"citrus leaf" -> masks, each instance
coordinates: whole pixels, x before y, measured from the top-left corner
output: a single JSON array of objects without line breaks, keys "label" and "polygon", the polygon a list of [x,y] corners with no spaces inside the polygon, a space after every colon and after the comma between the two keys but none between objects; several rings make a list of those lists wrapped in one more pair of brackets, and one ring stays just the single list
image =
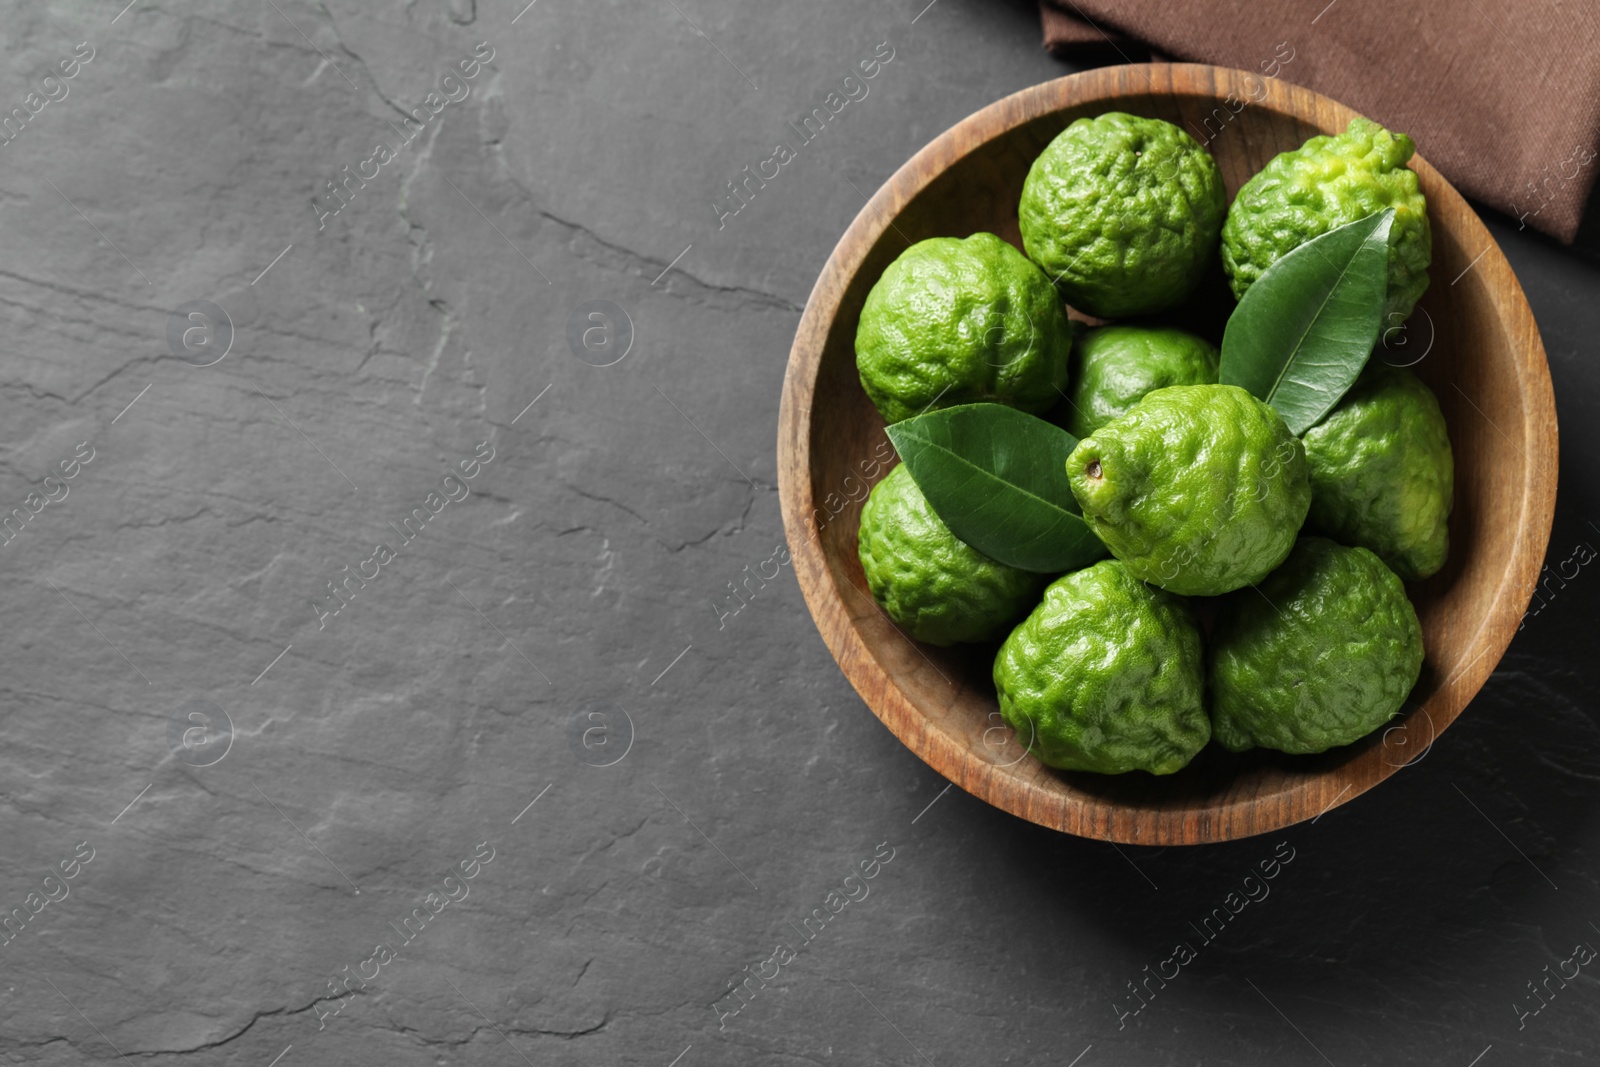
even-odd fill
[{"label": "citrus leaf", "polygon": [[1301,245],[1272,264],[1246,292],[1226,324],[1221,350],[1219,382],[1242,387],[1277,410],[1295,435],[1301,435],[1331,410],[1359,376],[1379,335],[1387,284],[1388,238],[1395,211],[1391,208],[1330,231]]},{"label": "citrus leaf", "polygon": [[1074,436],[1051,423],[1003,404],[981,403],[941,409],[888,426],[887,433],[932,508],[959,539],[998,562],[1029,571],[1056,574],[1085,567],[1106,554],[1106,548],[1084,522],[1066,474],[1065,461],[1078,442]]}]

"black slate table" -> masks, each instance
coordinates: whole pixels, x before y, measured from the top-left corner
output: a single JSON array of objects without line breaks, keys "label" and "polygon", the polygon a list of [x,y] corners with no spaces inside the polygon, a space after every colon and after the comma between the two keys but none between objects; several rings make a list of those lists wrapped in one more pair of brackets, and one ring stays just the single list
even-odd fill
[{"label": "black slate table", "polygon": [[[1018,821],[952,789],[891,737],[850,690],[814,630],[787,564],[774,480],[775,419],[788,345],[813,278],[866,195],[927,140],[985,103],[1070,69],[1041,53],[1032,5],[955,0],[815,4],[486,0],[13,3],[0,16],[8,138],[0,155],[0,302],[8,348],[0,381],[6,672],[0,751],[1,1062],[269,1065],[624,1064],[1480,1064],[1569,1062],[1593,1055],[1600,991],[1578,945],[1600,945],[1596,577],[1600,226],[1569,249],[1490,215],[1544,331],[1565,435],[1547,591],[1471,711],[1406,773],[1313,824],[1225,846],[1147,851],[1069,838]],[[1265,861],[1277,876],[1223,924],[1212,913]]]}]

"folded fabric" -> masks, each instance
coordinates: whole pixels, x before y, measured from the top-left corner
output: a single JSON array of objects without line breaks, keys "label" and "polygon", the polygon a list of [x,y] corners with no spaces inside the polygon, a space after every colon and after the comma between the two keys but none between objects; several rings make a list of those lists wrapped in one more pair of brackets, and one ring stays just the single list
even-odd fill
[{"label": "folded fabric", "polygon": [[1463,193],[1565,242],[1572,242],[1600,166],[1600,5],[1591,0],[1422,0],[1397,6],[1384,0],[1312,0],[1291,5],[1240,0],[1040,0],[1046,47],[1061,55],[1108,49],[1130,60],[1142,59],[1137,42],[1176,58],[1271,74],[1323,93],[1415,140],[1419,151]]}]

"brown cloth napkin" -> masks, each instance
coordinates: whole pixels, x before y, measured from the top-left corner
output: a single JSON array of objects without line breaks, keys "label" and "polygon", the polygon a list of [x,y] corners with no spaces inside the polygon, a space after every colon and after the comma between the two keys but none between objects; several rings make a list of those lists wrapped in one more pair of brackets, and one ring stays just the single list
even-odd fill
[{"label": "brown cloth napkin", "polygon": [[1416,140],[1419,152],[1465,193],[1569,244],[1577,233],[1583,208],[1600,168],[1600,4],[1593,0],[1369,0],[1040,0],[1045,46],[1059,55],[1110,49],[1131,61],[1144,58],[1136,41],[1174,57],[1278,76],[1329,96]]}]

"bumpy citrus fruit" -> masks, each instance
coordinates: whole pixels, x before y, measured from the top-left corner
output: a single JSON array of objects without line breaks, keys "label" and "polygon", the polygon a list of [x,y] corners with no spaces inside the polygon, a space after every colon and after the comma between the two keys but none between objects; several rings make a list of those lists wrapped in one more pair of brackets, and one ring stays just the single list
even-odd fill
[{"label": "bumpy citrus fruit", "polygon": [[1428,286],[1428,268],[1431,261],[1431,231],[1416,174],[1405,166],[1416,150],[1410,137],[1391,133],[1369,119],[1355,118],[1342,135],[1313,137],[1300,148],[1278,155],[1239,190],[1222,231],[1222,261],[1235,296],[1239,298],[1272,263],[1301,244],[1338,227],[1392,207],[1396,212],[1390,234],[1389,273],[1384,321],[1390,328],[1403,322]]},{"label": "bumpy citrus fruit", "polygon": [[1061,769],[1119,773],[1135,770],[1167,775],[1184,767],[1207,742],[1211,729],[1203,705],[1203,660],[1199,629],[1185,601],[1136,580],[1122,563],[1108,559],[1058,579],[1046,589],[1042,603],[1004,641],[994,664],[994,675],[1002,716],[1022,744],[1047,765]]},{"label": "bumpy citrus fruit", "polygon": [[1224,186],[1216,162],[1191,136],[1169,122],[1117,112],[1076,120],[1052,141],[1030,167],[1019,205],[1019,223],[1026,251],[1060,287],[1070,305],[1101,318],[1117,318],[1168,309],[1181,303],[1202,276],[1215,249],[1226,206]]},{"label": "bumpy citrus fruit", "polygon": [[865,298],[855,342],[860,382],[887,422],[894,423],[933,408],[987,401],[1005,403],[1036,414],[1055,404],[1066,384],[1071,335],[1061,300],[1042,271],[1019,251],[992,233],[977,233],[966,239],[932,238],[909,247],[885,271]]},{"label": "bumpy citrus fruit", "polygon": [[1087,523],[1133,576],[1183,595],[1218,595],[1261,580],[1288,556],[1310,505],[1310,487],[1304,447],[1290,432],[1277,412],[1236,385],[1171,386],[1153,391],[1129,411],[1082,440],[1066,461],[1069,482]]},{"label": "bumpy citrus fruit", "polygon": [[1385,723],[1398,712],[1419,676],[1424,654],[1420,624],[1399,578],[1368,550],[1343,546],[1322,538],[1306,537],[1301,540],[1287,561],[1254,591],[1237,593],[1224,603],[1212,633],[1210,661],[1214,737],[1231,751],[1263,747],[1296,754],[1314,753],[1355,741]]},{"label": "bumpy citrus fruit", "polygon": [[1410,371],[1373,361],[1337,407],[1303,437],[1311,473],[1312,501],[1307,526],[1343,543],[1371,549],[1403,579],[1414,580],[1432,575],[1444,565],[1448,552],[1448,521],[1453,495],[1453,457],[1445,421],[1433,392]]},{"label": "bumpy citrus fruit", "polygon": [[1073,382],[1065,427],[1077,438],[1088,436],[1107,422],[1126,413],[1147,394],[1156,389],[1176,385],[1217,384],[1219,350],[1200,337],[1177,328],[1113,325],[1087,330],[1075,340],[1069,378]]},{"label": "bumpy citrus fruit", "polygon": [[862,512],[857,549],[872,596],[890,619],[920,641],[941,646],[994,638],[1034,604],[1047,577],[1000,564],[960,541],[937,516],[905,466],[900,464],[872,489]]}]

